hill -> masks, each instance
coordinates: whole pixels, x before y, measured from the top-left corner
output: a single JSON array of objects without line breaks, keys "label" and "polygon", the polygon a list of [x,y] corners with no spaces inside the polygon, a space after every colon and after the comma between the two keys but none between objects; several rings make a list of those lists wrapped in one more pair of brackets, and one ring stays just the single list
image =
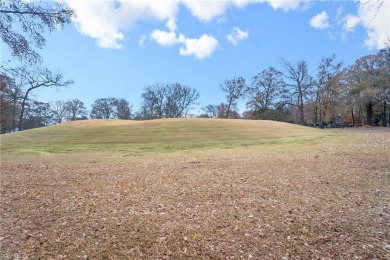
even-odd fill
[{"label": "hill", "polygon": [[327,136],[329,132],[286,123],[269,121],[204,119],[160,119],[145,121],[119,120],[92,120],[71,122],[9,134],[1,136],[2,154],[55,153],[82,151],[129,151],[136,152],[157,151],[172,151],[186,149],[226,148],[238,146],[247,146],[265,144],[311,142],[316,142],[320,139]]},{"label": "hill", "polygon": [[0,259],[129,259],[270,259],[298,258],[303,259],[321,258],[338,259],[390,259],[388,243],[390,167],[390,131],[386,129],[368,129],[321,130],[274,122],[259,121],[185,119],[171,119],[139,122],[98,120],[74,122],[1,136],[2,152],[0,176],[1,184],[0,220],[1,226]]}]

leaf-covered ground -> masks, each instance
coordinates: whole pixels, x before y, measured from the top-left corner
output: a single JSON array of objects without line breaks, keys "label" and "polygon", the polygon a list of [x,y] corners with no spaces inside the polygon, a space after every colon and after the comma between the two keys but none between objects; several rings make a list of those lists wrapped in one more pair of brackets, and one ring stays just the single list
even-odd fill
[{"label": "leaf-covered ground", "polygon": [[0,236],[0,259],[244,259],[309,259],[318,258],[341,259],[390,259],[390,130],[366,129],[362,130],[343,130],[359,136],[361,142],[298,146],[293,149],[269,147],[265,149],[254,147],[167,154],[151,154],[143,156],[124,156],[115,159],[71,158],[58,160],[56,156],[33,157],[21,160],[3,158],[1,167]]}]

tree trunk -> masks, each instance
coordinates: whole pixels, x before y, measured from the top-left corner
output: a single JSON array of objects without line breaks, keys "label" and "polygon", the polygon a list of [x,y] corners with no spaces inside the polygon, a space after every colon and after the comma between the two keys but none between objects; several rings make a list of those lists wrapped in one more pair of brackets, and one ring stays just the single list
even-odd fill
[{"label": "tree trunk", "polygon": [[354,113],[353,109],[351,110],[352,122],[352,126],[355,126],[355,122]]},{"label": "tree trunk", "polygon": [[226,112],[226,118],[229,119],[230,110],[231,104],[231,102],[229,102]]},{"label": "tree trunk", "polygon": [[319,112],[319,124],[321,128],[324,128],[323,121],[323,112],[322,111],[323,107],[321,104]]},{"label": "tree trunk", "polygon": [[317,90],[316,97],[316,99],[314,111],[314,126],[317,126],[318,120],[318,112],[320,104],[319,94]]},{"label": "tree trunk", "polygon": [[301,94],[299,97],[299,102],[298,100],[299,104],[300,120],[300,124],[302,125],[306,125],[306,123],[304,117],[304,108],[303,97]]},{"label": "tree trunk", "polygon": [[372,125],[373,113],[373,106],[372,102],[370,102],[366,105],[367,119],[367,125]]},{"label": "tree trunk", "polygon": [[21,110],[19,122],[19,131],[23,130],[22,129],[22,126],[24,113],[26,100],[27,100],[29,92],[32,90],[31,88],[27,90],[25,95],[22,101],[21,108]]},{"label": "tree trunk", "polygon": [[16,99],[14,99],[13,104],[13,112],[12,110],[13,116],[12,114],[13,118],[12,119],[13,123],[13,127],[12,132],[15,132],[16,126]]},{"label": "tree trunk", "polygon": [[299,106],[300,118],[300,124],[302,125],[306,125],[304,117],[304,108],[303,106]]},{"label": "tree trunk", "polygon": [[363,110],[360,106],[359,111],[359,115],[360,123],[363,127],[364,124],[364,121]]},{"label": "tree trunk", "polygon": [[387,126],[387,117],[386,119],[387,115],[386,116],[387,108],[387,102],[385,101],[383,101],[383,111],[382,122],[382,126],[385,127]]}]

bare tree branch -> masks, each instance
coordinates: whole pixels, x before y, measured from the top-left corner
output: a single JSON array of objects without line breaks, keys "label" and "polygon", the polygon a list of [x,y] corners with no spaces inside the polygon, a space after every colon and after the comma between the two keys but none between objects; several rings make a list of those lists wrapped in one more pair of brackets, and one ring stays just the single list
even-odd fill
[{"label": "bare tree branch", "polygon": [[51,32],[68,23],[70,23],[72,18],[75,17],[75,10],[67,8],[61,4],[49,1],[39,3],[31,1],[9,0],[8,1],[0,0],[0,37],[6,46],[8,46],[12,56],[21,61],[24,61],[30,64],[35,64],[41,61],[40,55],[35,50],[35,48],[42,49],[46,42],[44,35],[45,30]]},{"label": "bare tree branch", "polygon": [[22,100],[20,117],[19,122],[19,130],[22,130],[24,113],[26,102],[31,91],[39,88],[50,87],[62,87],[67,86],[75,82],[71,80],[64,80],[62,74],[58,72],[54,73],[46,68],[41,68],[37,67],[32,69],[28,69],[24,67],[10,68],[11,69],[3,68],[2,69],[9,77],[20,80],[21,84],[25,90],[23,99]]}]

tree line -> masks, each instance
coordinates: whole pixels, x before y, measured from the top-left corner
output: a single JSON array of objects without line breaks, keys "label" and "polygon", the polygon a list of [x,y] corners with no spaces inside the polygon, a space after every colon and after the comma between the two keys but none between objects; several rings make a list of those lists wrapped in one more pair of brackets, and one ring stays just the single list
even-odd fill
[{"label": "tree line", "polygon": [[[218,87],[225,93],[225,100],[219,104],[210,104],[203,107],[197,117],[223,118],[268,119],[315,126],[334,126],[338,124],[359,125],[378,125],[387,126],[390,121],[389,105],[390,101],[390,48],[380,50],[377,54],[360,57],[354,64],[344,67],[334,55],[321,59],[317,68],[316,75],[310,75],[307,62],[303,60],[293,63],[283,60],[279,69],[272,67],[265,68],[252,77],[249,85],[243,77],[234,77],[223,81]],[[194,88],[178,83],[165,84],[159,83],[145,86],[141,95],[141,103],[138,111],[134,111],[133,107],[126,99],[109,97],[95,100],[88,114],[85,104],[78,99],[45,103],[30,99],[29,94],[37,88],[66,86],[74,82],[64,79],[61,73],[54,73],[47,69],[38,68],[29,70],[24,67],[1,69],[1,118],[2,132],[10,132],[19,129],[27,129],[72,120],[89,119],[145,119],[187,117],[190,110],[199,101],[200,92]],[[247,110],[240,114],[236,103],[240,100],[245,100]]]},{"label": "tree line", "polygon": [[[361,57],[351,65],[345,66],[337,60],[335,55],[323,58],[319,63],[315,74],[310,74],[307,62],[302,60],[296,62],[282,61],[279,68],[271,67],[265,68],[252,77],[249,82],[239,76],[222,81],[219,87],[225,94],[225,100],[218,104],[210,104],[203,107],[197,117],[226,118],[264,119],[282,121],[305,125],[319,126],[356,125],[377,125],[388,126],[390,121],[389,105],[390,101],[390,48],[388,47],[375,54]],[[6,62],[2,61],[0,75],[1,133],[38,127],[71,120],[91,119],[147,119],[191,116],[189,112],[198,102],[200,95],[198,90],[177,82],[166,84],[158,83],[145,86],[141,95],[142,101],[138,111],[134,111],[133,106],[123,98],[104,97],[96,100],[88,111],[83,102],[78,99],[63,101],[41,102],[31,98],[31,94],[42,88],[51,87],[65,87],[75,82],[65,79],[62,73],[52,71],[42,66],[43,61],[35,48],[42,49],[45,44],[44,32],[61,28],[77,15],[75,11],[58,2],[36,2],[11,0],[0,2],[0,37],[14,59],[23,64],[18,67],[8,67]],[[246,100],[246,110],[240,115],[237,105],[239,100]]]},{"label": "tree line", "polygon": [[345,66],[332,55],[321,59],[314,76],[309,73],[308,64],[304,59],[294,63],[283,60],[280,64],[280,69],[269,67],[264,69],[252,77],[250,84],[246,84],[242,77],[236,77],[223,82],[220,87],[226,94],[226,102],[219,105],[209,105],[203,108],[204,117],[236,118],[240,116],[237,112],[237,100],[242,99],[246,100],[246,110],[241,117],[249,119],[263,119],[283,121],[304,125],[320,126],[355,125],[378,125],[387,126],[390,121],[389,105],[390,101],[390,48],[385,48],[376,54],[364,56],[356,60],[354,64]]}]

